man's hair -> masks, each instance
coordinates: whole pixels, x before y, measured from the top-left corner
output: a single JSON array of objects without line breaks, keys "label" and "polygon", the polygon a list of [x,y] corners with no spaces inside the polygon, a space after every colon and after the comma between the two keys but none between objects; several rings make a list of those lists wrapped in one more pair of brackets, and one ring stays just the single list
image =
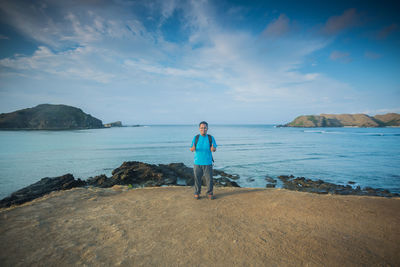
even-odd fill
[{"label": "man's hair", "polygon": [[205,124],[208,129],[208,123],[205,121],[203,121],[199,123],[199,127],[202,125],[200,124]]}]

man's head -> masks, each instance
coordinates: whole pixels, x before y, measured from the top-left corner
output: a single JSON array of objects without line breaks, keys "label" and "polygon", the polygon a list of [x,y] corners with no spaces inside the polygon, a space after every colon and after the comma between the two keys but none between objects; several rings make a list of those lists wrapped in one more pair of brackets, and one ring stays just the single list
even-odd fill
[{"label": "man's head", "polygon": [[200,133],[203,137],[204,136],[207,134],[208,128],[208,123],[204,121],[203,121],[199,123],[199,127]]}]

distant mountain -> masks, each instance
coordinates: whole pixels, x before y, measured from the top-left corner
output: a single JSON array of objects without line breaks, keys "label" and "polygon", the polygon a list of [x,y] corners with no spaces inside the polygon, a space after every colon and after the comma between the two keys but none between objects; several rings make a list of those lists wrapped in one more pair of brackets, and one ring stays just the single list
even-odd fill
[{"label": "distant mountain", "polygon": [[30,130],[59,130],[103,128],[102,121],[85,113],[80,109],[75,107],[64,105],[41,104],[35,107],[19,110],[9,113],[4,113],[0,114],[0,129],[5,130],[23,129]]},{"label": "distant mountain", "polygon": [[392,113],[388,113],[384,115],[378,115],[374,116],[374,118],[384,123],[385,123],[386,126],[400,126],[400,114]]},{"label": "distant mountain", "polygon": [[296,118],[296,119],[289,123],[281,126],[286,127],[377,127],[396,126],[400,126],[400,114],[393,113],[389,113],[384,115],[378,115],[371,117],[365,114],[331,114],[309,115],[303,115]]}]

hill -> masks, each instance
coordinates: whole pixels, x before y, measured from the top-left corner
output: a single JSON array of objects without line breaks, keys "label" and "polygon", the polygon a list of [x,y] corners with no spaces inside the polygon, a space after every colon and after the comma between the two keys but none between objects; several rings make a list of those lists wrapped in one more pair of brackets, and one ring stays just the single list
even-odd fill
[{"label": "hill", "polygon": [[392,113],[388,113],[384,115],[378,115],[374,116],[374,118],[381,121],[385,123],[386,126],[400,126],[400,114]]},{"label": "hill", "polygon": [[400,126],[400,114],[392,113],[382,115],[377,115],[373,117],[369,116],[365,114],[330,114],[310,115],[306,115],[298,116],[295,120],[282,126],[287,127],[375,127],[396,126]]},{"label": "hill", "polygon": [[63,130],[80,129],[103,128],[102,121],[85,113],[80,109],[75,107],[64,105],[41,104],[35,107],[19,110],[9,113],[4,113],[0,114],[0,129],[5,130]]}]

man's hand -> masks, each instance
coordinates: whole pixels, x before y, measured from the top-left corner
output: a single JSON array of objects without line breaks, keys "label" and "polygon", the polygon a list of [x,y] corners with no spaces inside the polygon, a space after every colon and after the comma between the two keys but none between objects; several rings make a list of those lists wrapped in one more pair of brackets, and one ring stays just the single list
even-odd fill
[{"label": "man's hand", "polygon": [[210,150],[213,152],[217,151],[216,150],[216,149],[213,145],[212,143]]},{"label": "man's hand", "polygon": [[190,149],[191,152],[194,152],[195,150],[195,146],[193,145]]}]

